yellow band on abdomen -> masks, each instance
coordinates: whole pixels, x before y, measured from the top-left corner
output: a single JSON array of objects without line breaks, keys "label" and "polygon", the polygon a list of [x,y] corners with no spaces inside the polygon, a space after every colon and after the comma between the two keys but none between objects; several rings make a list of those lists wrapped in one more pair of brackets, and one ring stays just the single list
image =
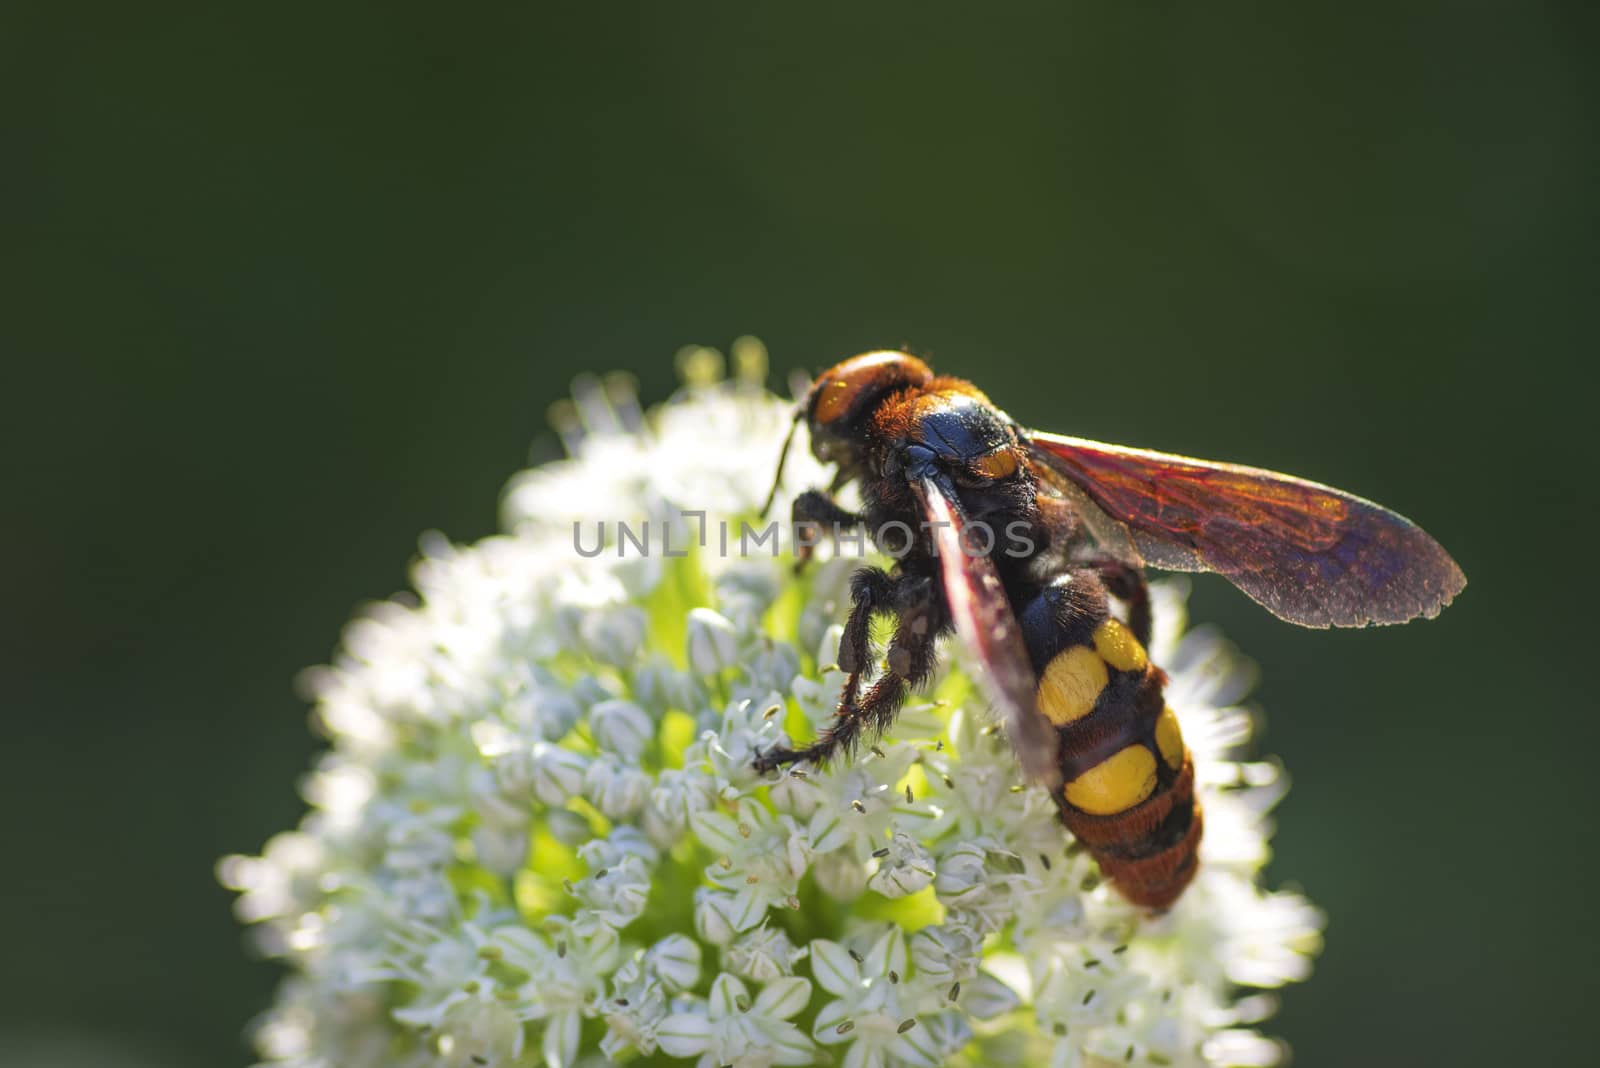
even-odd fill
[{"label": "yellow band on abdomen", "polygon": [[1153,753],[1141,743],[1126,747],[1066,784],[1063,789],[1065,800],[1076,809],[1092,815],[1112,815],[1123,812],[1142,802],[1152,794],[1157,782],[1157,765]]},{"label": "yellow band on abdomen", "polygon": [[1088,714],[1107,685],[1111,668],[1123,672],[1143,672],[1148,667],[1148,658],[1145,650],[1126,625],[1113,617],[1107,619],[1096,628],[1091,637],[1092,645],[1075,645],[1056,654],[1046,666],[1038,685],[1038,703],[1041,711],[1057,726],[1064,726]]},{"label": "yellow band on abdomen", "polygon": [[1173,770],[1179,769],[1183,763],[1185,748],[1177,716],[1170,706],[1164,708],[1157,720],[1155,728],[1155,739],[1163,759]]},{"label": "yellow band on abdomen", "polygon": [[1146,651],[1128,627],[1116,618],[1109,618],[1094,631],[1093,640],[1096,651],[1112,667],[1122,671],[1143,671],[1148,663]]},{"label": "yellow band on abdomen", "polygon": [[1038,685],[1038,706],[1054,725],[1063,726],[1090,713],[1109,679],[1106,664],[1092,647],[1078,645],[1057,654],[1047,665]]}]

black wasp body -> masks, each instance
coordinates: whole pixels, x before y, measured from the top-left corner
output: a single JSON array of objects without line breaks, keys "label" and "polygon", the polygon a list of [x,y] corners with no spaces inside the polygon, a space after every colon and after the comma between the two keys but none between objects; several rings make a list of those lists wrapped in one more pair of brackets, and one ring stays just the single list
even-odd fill
[{"label": "black wasp body", "polygon": [[[830,491],[810,490],[794,499],[792,521],[812,534],[862,530],[896,561],[892,568],[863,567],[852,576],[851,606],[837,657],[847,677],[833,724],[805,747],[770,749],[757,762],[765,770],[793,762],[821,762],[890,727],[909,691],[925,682],[936,666],[936,640],[953,628],[978,649],[992,693],[1008,708],[1008,728],[1027,774],[1048,783],[1065,819],[1097,856],[1130,899],[1158,906],[1172,901],[1192,875],[1200,828],[1189,766],[1173,717],[1160,700],[1163,678],[1142,653],[1150,629],[1147,594],[1140,570],[1097,552],[1060,502],[1042,496],[1020,429],[969,382],[935,375],[922,361],[902,353],[874,353],[841,364],[819,379],[803,407],[815,455],[839,467]],[[870,623],[875,614],[893,617],[896,627],[875,681],[865,684],[876,653],[870,643]],[[832,495],[851,481],[859,483],[863,506],[857,513],[841,507]],[[1127,600],[1127,626],[1109,611],[1112,592]]]},{"label": "black wasp body", "polygon": [[[1176,900],[1195,873],[1202,828],[1192,765],[1175,713],[1163,702],[1164,675],[1146,654],[1151,622],[1143,566],[1219,573],[1282,619],[1311,628],[1395,623],[1437,614],[1466,584],[1459,566],[1426,532],[1394,512],[1338,489],[1271,471],[1101,443],[1020,428],[967,381],[935,374],[922,360],[903,352],[875,352],[841,362],[816,380],[795,420],[808,423],[814,455],[839,467],[829,491],[805,491],[792,504],[796,527],[864,532],[898,562],[892,567],[858,570],[837,661],[847,675],[834,722],[809,746],[768,750],[756,763],[768,770],[796,761],[822,761],[891,725],[908,691],[930,677],[938,636],[952,629],[979,658],[981,682],[1004,723],[1024,774],[1048,787],[1064,822],[1129,901],[1161,909]],[[873,656],[869,624],[874,615],[892,616],[896,627],[880,672],[863,693]],[[843,509],[832,495],[852,481],[861,485],[862,512]]]}]

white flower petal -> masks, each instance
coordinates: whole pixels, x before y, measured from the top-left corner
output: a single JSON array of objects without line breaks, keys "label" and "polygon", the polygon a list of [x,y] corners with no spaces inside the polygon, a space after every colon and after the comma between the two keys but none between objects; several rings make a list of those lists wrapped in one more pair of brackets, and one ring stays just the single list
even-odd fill
[{"label": "white flower petal", "polygon": [[842,1064],[842,1068],[884,1068],[885,1062],[883,1051],[876,1046],[858,1042],[847,1051]]},{"label": "white flower petal", "polygon": [[714,1023],[724,1018],[744,1012],[751,1005],[748,990],[738,978],[727,973],[721,973],[713,982],[707,1001],[710,1018]]},{"label": "white flower petal", "polygon": [[825,1045],[835,1045],[854,1042],[857,1037],[854,1033],[852,1015],[856,1006],[844,1000],[831,1001],[822,1008],[813,1022],[812,1033],[817,1041]]},{"label": "white flower petal", "polygon": [[715,811],[701,811],[691,815],[690,824],[695,834],[706,847],[718,853],[730,854],[743,851],[745,835],[741,835],[738,822],[724,813]]},{"label": "white flower petal", "polygon": [[898,1062],[918,1068],[934,1068],[942,1062],[943,1058],[932,1033],[919,1020],[916,1026],[899,1034],[887,1051]]},{"label": "white flower petal", "polygon": [[712,1023],[706,1016],[695,1013],[679,1012],[668,1015],[656,1028],[656,1039],[662,1051],[673,1057],[686,1058],[702,1053],[709,1047],[713,1030]]},{"label": "white flower petal", "polygon": [[788,1019],[803,1010],[808,1003],[811,995],[811,982],[801,977],[788,976],[774,980],[764,987],[755,1002],[755,1012],[783,1019]]},{"label": "white flower petal", "polygon": [[976,978],[963,985],[962,1005],[975,1019],[988,1020],[1014,1010],[1020,1006],[1021,1000],[1012,989],[987,972],[981,972]]},{"label": "white flower petal", "polygon": [[571,1010],[560,1014],[547,1021],[542,1044],[542,1051],[547,1068],[568,1068],[575,1063],[578,1049],[581,1019],[577,1010]]},{"label": "white flower petal", "polygon": [[903,930],[897,925],[891,925],[874,943],[866,955],[861,971],[865,975],[884,976],[892,971],[898,974],[906,971],[909,957]]},{"label": "white flower petal", "polygon": [[830,940],[821,939],[810,942],[810,955],[812,972],[817,984],[826,991],[839,997],[849,997],[858,995],[862,980],[861,969],[845,947]]},{"label": "white flower petal", "polygon": [[769,1029],[767,1035],[772,1056],[772,1064],[783,1066],[800,1066],[814,1063],[816,1053],[814,1044],[794,1025],[787,1023],[779,1027]]}]

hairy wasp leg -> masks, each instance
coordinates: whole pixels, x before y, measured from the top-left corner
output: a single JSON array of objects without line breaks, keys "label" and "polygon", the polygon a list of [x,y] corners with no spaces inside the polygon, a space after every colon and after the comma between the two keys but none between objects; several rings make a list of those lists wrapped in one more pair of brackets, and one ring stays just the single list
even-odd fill
[{"label": "hairy wasp leg", "polygon": [[796,538],[796,555],[795,570],[800,572],[813,555],[816,544],[820,543],[824,529],[838,532],[858,529],[865,521],[863,516],[843,508],[825,491],[814,489],[803,492],[794,499],[791,508],[791,529],[796,532],[806,528],[808,535],[806,539]]},{"label": "hairy wasp leg", "polygon": [[[897,580],[881,568],[862,567],[851,576],[852,607],[841,636],[837,659],[839,668],[847,674],[836,713],[841,724],[854,717],[863,674],[873,658],[870,636],[870,626],[873,613],[888,610],[894,597]],[[757,757],[755,765],[758,770],[765,771],[790,763],[820,759],[813,751],[818,748],[816,743],[798,750],[780,746],[768,750]],[[825,739],[839,729],[838,723],[823,734]],[[813,494],[807,493],[795,502],[798,512],[801,500]],[[824,747],[829,754],[833,747]]]},{"label": "hairy wasp leg", "polygon": [[842,750],[848,755],[858,747],[865,733],[877,738],[892,725],[910,689],[923,683],[930,677],[937,662],[935,640],[941,629],[930,612],[923,610],[901,616],[886,656],[886,671],[858,701],[854,698],[859,676],[853,676],[846,686],[833,724],[808,745],[797,749],[778,748],[763,754],[757,761],[757,768],[764,771],[788,763],[824,764]]},{"label": "hairy wasp leg", "polygon": [[[834,723],[809,745],[796,749],[777,747],[762,754],[756,761],[757,770],[768,770],[791,762],[824,763],[841,750],[852,752],[865,732],[879,735],[891,726],[909,689],[926,681],[936,665],[935,640],[943,628],[931,583],[925,577],[893,576],[878,568],[862,568],[852,578],[853,607],[840,642],[839,666],[849,674],[841,695]],[[899,620],[886,657],[886,671],[864,695],[859,695],[862,676],[872,658],[869,630],[872,614],[889,609],[898,610]]]},{"label": "hairy wasp leg", "polygon": [[851,577],[852,608],[841,636],[837,658],[838,666],[856,682],[874,658],[870,635],[870,625],[873,614],[890,611],[896,599],[898,585],[901,581],[882,568],[863,567],[856,570]]}]

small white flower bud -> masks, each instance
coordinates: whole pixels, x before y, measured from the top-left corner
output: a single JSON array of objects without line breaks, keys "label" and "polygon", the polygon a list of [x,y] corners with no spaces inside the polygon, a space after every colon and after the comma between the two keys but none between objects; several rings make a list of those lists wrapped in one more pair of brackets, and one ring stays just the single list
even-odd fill
[{"label": "small white flower bud", "polygon": [[540,742],[532,747],[532,786],[535,796],[547,805],[560,806],[582,790],[589,759],[579,753],[550,743]]},{"label": "small white flower bud", "polygon": [[800,669],[800,658],[794,648],[786,642],[763,641],[757,645],[744,664],[746,677],[740,688],[751,695],[771,690],[781,691],[789,686]]},{"label": "small white flower bud", "polygon": [[582,708],[586,711],[596,704],[616,697],[613,684],[593,675],[584,675],[573,684],[571,692]]},{"label": "small white flower bud", "polygon": [[987,868],[987,851],[982,845],[964,841],[943,854],[934,883],[936,893],[947,906],[972,904],[984,897],[990,890]]},{"label": "small white flower bud", "polygon": [[477,803],[480,822],[473,830],[472,839],[478,862],[491,871],[504,876],[512,875],[526,859],[529,842],[528,830],[531,817],[527,804],[517,802],[502,791],[497,769],[482,768],[472,775],[472,791]]},{"label": "small white flower bud", "polygon": [[637,762],[654,734],[654,726],[649,716],[637,705],[627,700],[613,699],[597,703],[591,709],[589,715],[590,726],[597,744],[629,762]]},{"label": "small white flower bud", "polygon": [[738,634],[732,623],[721,614],[704,607],[690,610],[688,621],[688,659],[693,670],[703,677],[714,677],[738,662]]},{"label": "small white flower bud", "polygon": [[565,736],[582,715],[582,705],[572,693],[554,689],[539,689],[518,699],[525,702],[531,714],[532,724],[538,736],[548,741],[554,742]]},{"label": "small white flower bud", "polygon": [[650,872],[637,857],[629,857],[616,867],[602,868],[575,885],[575,891],[583,905],[573,922],[573,929],[579,933],[596,934],[601,928],[620,929],[642,915],[648,902],[650,883]]},{"label": "small white flower bud", "polygon": [[792,973],[797,951],[784,931],[776,927],[762,926],[741,936],[724,951],[724,960],[728,968],[740,976],[762,983]]},{"label": "small white flower bud", "polygon": [[727,617],[743,630],[759,628],[761,617],[778,594],[777,575],[769,568],[753,562],[743,562],[719,576],[716,582],[717,599]]},{"label": "small white flower bud", "polygon": [[653,842],[669,849],[686,833],[689,822],[695,814],[709,810],[715,805],[715,782],[700,770],[685,769],[667,769],[661,772],[653,789],[645,816],[645,828]]},{"label": "small white flower bud", "polygon": [[652,785],[651,775],[639,768],[625,763],[613,754],[603,754],[589,764],[583,780],[584,795],[611,820],[630,816],[647,802]]},{"label": "small white flower bud", "polygon": [[648,631],[648,617],[642,608],[635,606],[616,606],[597,610],[587,615],[580,626],[581,635],[586,650],[599,661],[619,667],[626,667],[634,661],[642,648]]},{"label": "small white flower bud", "polygon": [[891,899],[919,892],[933,882],[935,874],[935,863],[931,853],[908,835],[897,831],[888,847],[889,854],[878,859],[878,867],[868,881],[869,888]]},{"label": "small white flower bud", "polygon": [[619,866],[629,858],[634,857],[647,867],[653,867],[659,859],[659,852],[639,829],[628,825],[614,827],[607,837],[593,839],[580,847],[578,853],[591,869]]},{"label": "small white flower bud", "polygon": [[694,674],[677,669],[664,655],[652,658],[633,673],[633,695],[638,702],[658,716],[671,709],[688,712],[698,711],[706,702],[705,691]]},{"label": "small white flower bud", "polygon": [[945,924],[925,928],[913,934],[909,941],[909,953],[918,974],[942,986],[951,982],[975,976],[983,936],[960,925]]},{"label": "small white flower bud", "polygon": [[485,868],[498,875],[509,877],[521,868],[527,859],[529,844],[528,827],[496,827],[485,824],[474,829],[472,833],[473,846],[478,860]]},{"label": "small white flower bud", "polygon": [[733,895],[725,892],[702,887],[695,891],[694,919],[696,932],[700,939],[712,945],[721,946],[731,942],[736,932],[729,913],[734,900]]},{"label": "small white flower bud", "polygon": [[[799,822],[809,822],[813,820],[826,795],[811,779],[809,774],[802,769],[803,778],[786,769],[777,782],[769,788],[769,796],[775,808],[780,812],[790,815]],[[779,737],[774,744],[787,744],[787,738]]]},{"label": "small white flower bud", "polygon": [[497,785],[502,794],[508,797],[530,797],[533,793],[535,764],[531,747],[519,745],[507,751],[490,757],[492,770]]},{"label": "small white flower bud", "polygon": [[677,993],[691,988],[698,982],[701,968],[701,950],[698,944],[684,934],[672,934],[660,940],[645,953],[645,967],[659,979],[669,993]]},{"label": "small white flower bud", "polygon": [[571,846],[576,846],[590,839],[593,833],[588,820],[583,814],[563,808],[549,810],[546,814],[546,821],[553,836],[562,843]]}]

